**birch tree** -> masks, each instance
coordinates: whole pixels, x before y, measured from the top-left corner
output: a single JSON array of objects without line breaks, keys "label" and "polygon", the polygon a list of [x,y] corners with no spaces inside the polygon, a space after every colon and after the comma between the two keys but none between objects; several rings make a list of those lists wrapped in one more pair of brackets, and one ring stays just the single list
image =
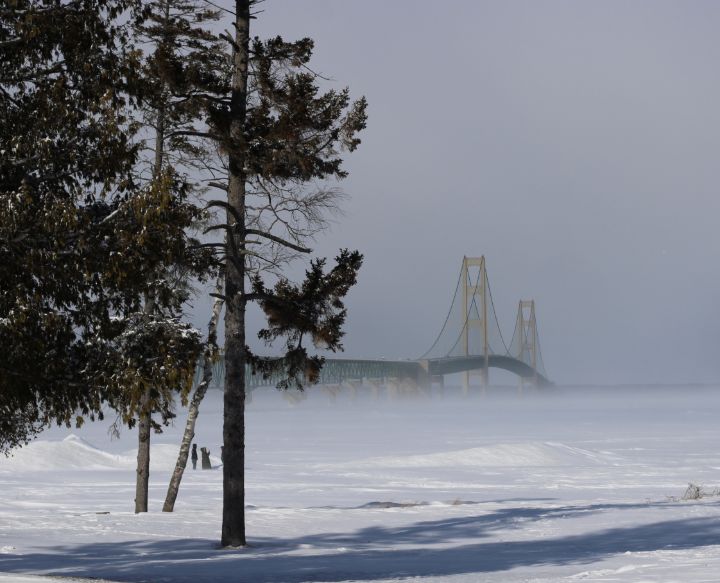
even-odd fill
[{"label": "birch tree", "polygon": [[[188,406],[188,413],[178,456],[174,470],[169,483],[165,501],[163,507],[163,512],[173,512],[183,475],[186,468],[192,441],[194,437],[197,418],[199,414],[200,405],[203,400],[212,380],[213,370],[213,364],[218,357],[219,350],[217,343],[217,329],[223,305],[223,301],[220,297],[216,297],[213,303],[211,315],[208,325],[208,333],[202,358],[203,367],[201,380],[194,392]],[[220,295],[224,281],[219,277],[216,288],[216,294]]]}]

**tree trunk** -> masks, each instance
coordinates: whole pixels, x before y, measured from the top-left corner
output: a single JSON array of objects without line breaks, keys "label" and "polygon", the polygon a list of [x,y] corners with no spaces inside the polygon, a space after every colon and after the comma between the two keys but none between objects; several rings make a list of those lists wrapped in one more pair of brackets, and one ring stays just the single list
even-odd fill
[{"label": "tree trunk", "polygon": [[138,429],[138,442],[136,487],[135,506],[135,513],[148,512],[148,495],[149,475],[150,453],[150,437],[151,433],[150,412],[148,411],[149,395],[149,389],[147,389],[141,400],[141,412],[139,416]]},{"label": "tree trunk", "polygon": [[[188,411],[188,416],[175,468],[170,481],[163,508],[163,512],[173,512],[180,485],[187,463],[191,446],[195,433],[195,426],[201,403],[212,379],[212,363],[211,358],[212,354],[217,347],[217,326],[223,302],[221,298],[216,298],[213,304],[212,314],[208,326],[208,338],[203,361],[203,377],[201,382],[195,390]],[[222,291],[222,280],[219,278],[216,290],[218,294]]]},{"label": "tree trunk", "polygon": [[245,154],[244,125],[246,114],[249,42],[250,0],[235,0],[235,43],[233,55],[233,75],[230,108],[231,121],[230,132],[232,146],[229,150],[228,164],[229,168],[228,203],[234,212],[227,212],[227,223],[234,227],[228,234],[226,245],[227,250],[225,290],[226,303],[225,322],[225,380],[223,437],[224,453],[223,476],[223,515],[221,543],[225,547],[237,547],[246,545],[244,505],[245,371],[246,363],[245,340],[245,323],[246,301],[244,296],[245,274]]},{"label": "tree trunk", "polygon": [[[150,389],[148,387],[141,399],[138,427],[138,446],[135,509],[136,513],[148,511],[148,499],[151,423]],[[158,110],[156,122],[155,149],[155,155],[153,169],[153,179],[157,180],[161,174],[164,156],[165,122],[166,113],[164,103]],[[154,299],[150,292],[145,292],[145,314],[152,314],[155,304]],[[167,22],[169,15],[169,4],[165,5],[165,17]]]},{"label": "tree trunk", "polygon": [[[140,398],[138,420],[138,445],[136,477],[135,513],[148,512],[148,494],[150,462],[151,413],[152,415],[150,389],[148,386]],[[152,314],[155,308],[155,299],[150,293],[145,292],[144,314]]]}]

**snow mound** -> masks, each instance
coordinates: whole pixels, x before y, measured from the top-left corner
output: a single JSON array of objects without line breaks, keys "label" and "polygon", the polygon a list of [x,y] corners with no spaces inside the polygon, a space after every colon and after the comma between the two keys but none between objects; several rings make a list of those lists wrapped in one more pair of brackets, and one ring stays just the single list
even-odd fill
[{"label": "snow mound", "polygon": [[61,441],[51,441],[37,440],[21,448],[14,450],[11,457],[4,459],[0,459],[0,468],[31,470],[81,469],[118,468],[124,466],[122,456],[114,455],[97,448],[76,435],[72,434]]},{"label": "snow mound", "polygon": [[[96,447],[78,436],[72,434],[61,441],[52,441],[38,440],[13,451],[11,457],[6,458],[0,457],[0,470],[48,471],[62,469],[91,470],[105,469],[134,470],[136,466],[137,448],[120,454],[112,454]],[[151,449],[151,470],[172,470],[176,463],[179,447],[175,444],[152,444]],[[211,461],[214,467],[221,462],[217,457],[211,455]]]},{"label": "snow mound", "polygon": [[411,468],[434,467],[511,467],[534,466],[561,466],[565,465],[606,463],[601,454],[594,452],[550,442],[541,443],[530,442],[526,443],[498,444],[423,455],[395,456],[380,457],[339,464],[341,466],[360,468]]}]

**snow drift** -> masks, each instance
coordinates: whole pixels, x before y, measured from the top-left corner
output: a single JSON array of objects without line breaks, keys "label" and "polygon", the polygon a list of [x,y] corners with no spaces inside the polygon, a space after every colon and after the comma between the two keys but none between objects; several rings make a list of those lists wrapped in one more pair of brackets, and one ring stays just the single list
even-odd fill
[{"label": "snow drift", "polygon": [[373,468],[469,467],[511,467],[534,466],[554,466],[575,465],[579,463],[609,463],[607,459],[600,453],[552,442],[527,442],[519,443],[487,445],[473,448],[420,455],[377,457],[345,463],[335,464],[336,467]]},{"label": "snow drift", "polygon": [[[48,471],[62,469],[92,470],[105,469],[131,470],[136,467],[137,448],[118,454],[113,454],[98,448],[78,436],[72,434],[61,441],[38,440],[13,451],[11,457],[5,458],[0,457],[0,470]],[[151,449],[151,470],[173,470],[180,446],[172,444],[152,444]],[[218,457],[211,456],[212,465],[217,465],[221,462]]]}]

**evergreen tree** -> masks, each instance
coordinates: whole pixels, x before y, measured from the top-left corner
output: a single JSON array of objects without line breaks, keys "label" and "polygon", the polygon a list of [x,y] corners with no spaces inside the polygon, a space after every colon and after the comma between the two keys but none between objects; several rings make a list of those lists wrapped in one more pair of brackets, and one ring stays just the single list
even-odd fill
[{"label": "evergreen tree", "polygon": [[87,379],[85,363],[92,348],[87,342],[108,325],[108,307],[124,304],[124,295],[104,288],[97,266],[102,263],[94,252],[104,245],[101,231],[111,208],[102,199],[108,195],[122,197],[130,185],[130,175],[136,154],[128,119],[123,116],[129,97],[117,88],[129,83],[128,31],[117,17],[132,5],[128,0],[73,0],[61,3],[36,0],[12,0],[0,6],[0,352],[0,452],[23,443],[52,421],[70,423],[76,415],[101,415],[102,394]]},{"label": "evergreen tree", "polygon": [[[251,8],[255,0],[235,0],[234,36],[228,39],[232,48],[232,77],[229,99],[210,102],[209,135],[217,140],[226,156],[227,169],[226,200],[213,203],[225,210],[226,242],[221,244],[225,258],[225,354],[223,516],[222,545],[235,547],[245,545],[244,502],[244,449],[245,369],[247,364],[264,373],[279,369],[287,374],[280,386],[299,385],[315,381],[322,359],[309,356],[302,342],[306,335],[321,348],[339,350],[345,313],[342,298],[354,282],[363,257],[357,253],[341,252],[336,265],[326,274],[323,261],[313,262],[304,283],[296,287],[282,278],[273,288],[263,284],[260,264],[274,260],[261,250],[267,246],[302,253],[309,252],[301,239],[306,230],[297,228],[297,219],[306,224],[316,218],[301,209],[318,208],[326,195],[311,188],[316,181],[345,178],[340,151],[353,151],[360,142],[356,134],[366,126],[366,100],[350,101],[348,90],[320,92],[317,75],[308,68],[314,43],[308,38],[289,43],[278,37],[264,41],[250,36]],[[269,318],[268,328],[260,333],[261,338],[270,342],[281,336],[287,339],[285,358],[270,360],[253,355],[247,346],[245,323],[246,306],[249,301],[259,301]],[[271,217],[263,222],[262,215]]]},{"label": "evergreen tree", "polygon": [[[206,97],[223,89],[227,61],[217,37],[206,29],[207,23],[218,20],[218,12],[191,0],[157,0],[144,3],[142,17],[135,30],[139,40],[150,49],[143,63],[141,78],[136,87],[141,100],[144,128],[149,137],[146,143],[149,151],[148,168],[142,175],[150,175],[150,184],[161,185],[168,175],[178,182],[172,194],[177,208],[185,207],[196,219],[201,213],[188,200],[188,193],[198,195],[198,186],[188,177],[188,171],[201,164],[209,155],[206,146],[191,135],[200,121]],[[150,315],[167,316],[167,303],[158,302],[158,295],[163,292],[170,297],[185,299],[189,276],[203,277],[212,264],[210,253],[200,250],[199,242],[187,239],[184,255],[178,263],[159,265],[159,271],[151,276],[148,281],[171,283],[162,290],[150,284],[145,292],[145,312]],[[138,449],[135,512],[147,512],[152,414],[167,409],[164,401],[167,397],[148,384],[134,407],[138,420]],[[181,394],[183,402],[187,401],[187,387]],[[180,277],[172,278],[180,270]]]},{"label": "evergreen tree", "polygon": [[97,374],[104,380],[103,391],[110,396],[116,387],[119,396],[108,399],[109,404],[120,414],[120,421],[132,428],[137,424],[139,441],[135,507],[136,512],[147,512],[147,492],[149,472],[149,450],[151,430],[160,431],[162,426],[153,419],[152,414],[157,412],[164,425],[173,417],[175,395],[179,392],[182,399],[186,399],[194,377],[195,365],[203,348],[199,333],[181,321],[184,305],[189,296],[188,277],[205,278],[211,264],[211,258],[188,233],[202,216],[201,210],[186,200],[185,180],[172,179],[171,169],[164,169],[140,191],[132,194],[115,212],[111,221],[115,229],[108,239],[119,246],[112,256],[122,256],[122,269],[118,271],[118,279],[108,283],[123,289],[134,301],[113,312],[112,323],[118,328],[99,346]]},{"label": "evergreen tree", "polygon": [[0,10],[0,69],[0,150],[4,151],[0,163],[0,347],[4,351],[1,399],[0,449],[5,451],[28,440],[50,422],[69,423],[102,414],[103,403],[117,409],[120,419],[132,427],[140,414],[147,429],[160,426],[144,413],[153,409],[165,423],[172,417],[173,391],[188,391],[202,346],[198,335],[179,320],[188,291],[182,283],[190,276],[204,276],[211,257],[188,232],[204,215],[189,199],[192,189],[185,177],[168,166],[156,165],[148,181],[138,175],[142,140],[134,113],[139,106],[152,108],[156,82],[143,75],[141,53],[135,49],[126,10],[133,10],[136,27],[147,17],[134,3],[108,0],[74,0],[63,4],[18,0]]}]

